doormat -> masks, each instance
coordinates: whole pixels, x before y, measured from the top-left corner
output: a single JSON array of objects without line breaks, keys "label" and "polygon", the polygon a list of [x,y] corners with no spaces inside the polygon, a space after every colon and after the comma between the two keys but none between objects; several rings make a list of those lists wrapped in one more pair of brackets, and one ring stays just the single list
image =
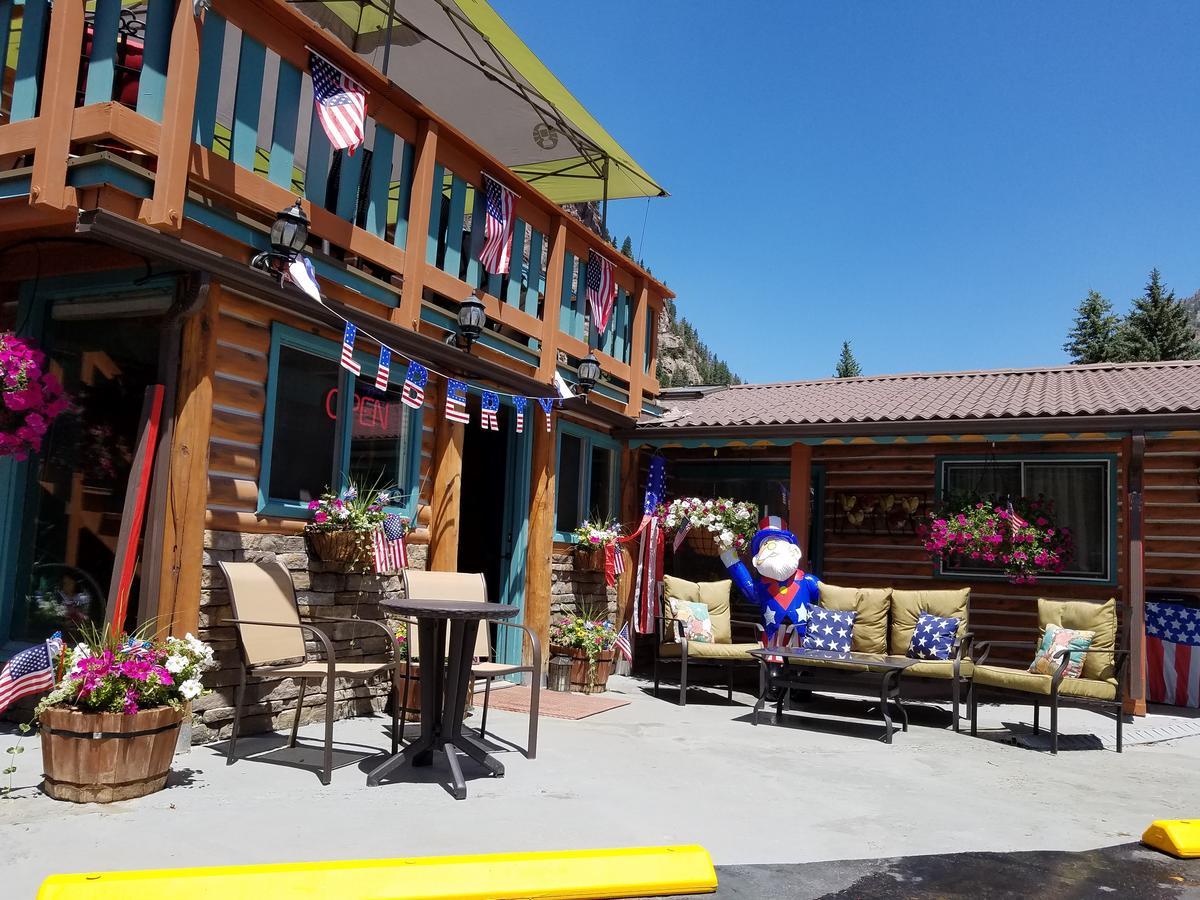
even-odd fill
[{"label": "doormat", "polygon": [[[539,717],[549,717],[572,720],[582,719],[617,708],[628,705],[630,701],[605,694],[581,694],[541,690],[539,698]],[[530,687],[515,684],[512,688],[493,689],[489,703],[490,708],[528,714],[531,698]],[[483,691],[474,694],[474,704],[477,711],[482,709]]]},{"label": "doormat", "polygon": [[[1123,746],[1127,747],[1152,744],[1200,735],[1200,721],[1176,721],[1148,727],[1132,727],[1127,723],[1123,737]],[[1099,736],[1092,734],[1059,734],[1059,750],[1116,749],[1114,724],[1109,732]],[[1029,749],[1040,750],[1050,750],[1050,736],[1044,728],[1038,735],[1028,734],[1016,736],[1012,742]]]}]

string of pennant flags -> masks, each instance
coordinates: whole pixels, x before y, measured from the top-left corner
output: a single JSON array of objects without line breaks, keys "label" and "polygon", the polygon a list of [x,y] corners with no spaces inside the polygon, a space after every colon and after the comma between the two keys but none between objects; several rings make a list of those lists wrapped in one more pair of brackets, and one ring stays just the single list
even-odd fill
[{"label": "string of pennant flags", "polygon": [[419,409],[424,405],[427,382],[430,373],[440,377],[446,382],[446,396],[443,416],[453,422],[469,425],[471,418],[467,405],[467,393],[478,393],[481,398],[481,428],[493,431],[499,431],[498,415],[502,397],[510,398],[515,412],[515,432],[524,433],[526,421],[525,416],[530,401],[535,401],[542,410],[546,432],[552,431],[553,409],[575,395],[560,373],[554,375],[556,394],[551,396],[528,396],[479,387],[398,353],[379,338],[357,325],[328,306],[321,295],[311,261],[305,256],[298,256],[287,268],[287,277],[308,296],[344,323],[343,336],[339,364],[357,378],[363,376],[363,365],[355,359],[355,348],[360,337],[369,339],[380,346],[374,382],[375,389],[383,391],[390,385],[393,358],[407,359],[407,366],[401,390],[401,403],[413,409]]}]

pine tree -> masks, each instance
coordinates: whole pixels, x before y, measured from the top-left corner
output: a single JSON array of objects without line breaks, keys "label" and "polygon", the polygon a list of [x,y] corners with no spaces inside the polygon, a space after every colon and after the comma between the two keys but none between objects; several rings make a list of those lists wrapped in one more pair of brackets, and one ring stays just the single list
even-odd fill
[{"label": "pine tree", "polygon": [[630,259],[633,259],[633,246],[631,237],[628,234],[624,239],[620,249],[620,253]]},{"label": "pine tree", "polygon": [[1112,312],[1112,303],[1096,291],[1090,290],[1077,308],[1074,325],[1063,348],[1071,357],[1073,363],[1084,364],[1120,361],[1125,355],[1119,341],[1120,318]]},{"label": "pine tree", "polygon": [[858,362],[852,353],[849,341],[843,341],[841,352],[834,375],[835,378],[850,378],[862,376],[862,370]]},{"label": "pine tree", "polygon": [[1123,358],[1132,361],[1158,361],[1200,358],[1200,343],[1197,339],[1188,310],[1163,284],[1158,270],[1153,268],[1143,296],[1133,300],[1131,309],[1119,330]]}]

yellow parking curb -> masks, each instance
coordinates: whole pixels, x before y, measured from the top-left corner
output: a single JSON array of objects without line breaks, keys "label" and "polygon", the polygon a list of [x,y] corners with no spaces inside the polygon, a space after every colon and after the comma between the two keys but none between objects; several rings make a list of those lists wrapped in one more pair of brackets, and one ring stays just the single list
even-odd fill
[{"label": "yellow parking curb", "polygon": [[718,883],[710,856],[701,846],[676,846],[368,860],[206,867],[56,875],[46,878],[39,891],[37,900],[124,900],[131,896],[165,896],[177,900],[272,900],[276,898],[337,898],[341,900],[539,900],[609,898],[707,893],[714,892]]},{"label": "yellow parking curb", "polygon": [[1200,857],[1200,819],[1194,820],[1160,820],[1153,822],[1142,836],[1142,842],[1151,847],[1180,858],[1191,858]]}]

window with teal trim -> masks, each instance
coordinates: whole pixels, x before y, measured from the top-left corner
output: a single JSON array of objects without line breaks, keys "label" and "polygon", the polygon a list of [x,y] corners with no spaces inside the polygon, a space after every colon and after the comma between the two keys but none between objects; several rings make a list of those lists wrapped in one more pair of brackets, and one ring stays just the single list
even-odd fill
[{"label": "window with teal trim", "polygon": [[617,518],[618,443],[601,434],[564,422],[559,427],[556,477],[555,538],[561,541],[573,540],[572,533],[584,520],[605,521]]},{"label": "window with teal trim", "polygon": [[260,512],[277,515],[307,515],[307,503],[329,489],[343,490],[351,480],[361,489],[387,488],[398,492],[391,510],[410,517],[415,514],[420,461],[421,413],[401,404],[401,386],[395,382],[382,392],[374,387],[375,358],[363,353],[355,355],[365,374],[356,378],[338,364],[341,344],[277,324],[272,329],[260,488]]}]

